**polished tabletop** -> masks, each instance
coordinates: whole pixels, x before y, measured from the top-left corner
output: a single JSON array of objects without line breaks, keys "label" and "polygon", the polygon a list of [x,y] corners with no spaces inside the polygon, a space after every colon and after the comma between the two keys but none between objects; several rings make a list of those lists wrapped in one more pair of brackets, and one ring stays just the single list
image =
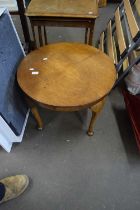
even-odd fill
[{"label": "polished tabletop", "polygon": [[86,3],[85,0],[31,0],[31,1],[27,9],[26,14],[28,16],[43,16],[68,17],[87,18],[95,19],[98,15],[98,5],[97,0],[86,0]]},{"label": "polished tabletop", "polygon": [[17,74],[17,78],[19,85],[26,95],[37,102],[51,109],[68,111],[66,110],[78,110],[85,107],[89,107],[93,105],[99,101],[110,92],[115,82],[116,78],[116,71],[112,60],[105,54],[99,50],[91,46],[83,44],[75,43],[58,43],[54,44],[50,44],[33,51],[24,58],[19,66]]}]

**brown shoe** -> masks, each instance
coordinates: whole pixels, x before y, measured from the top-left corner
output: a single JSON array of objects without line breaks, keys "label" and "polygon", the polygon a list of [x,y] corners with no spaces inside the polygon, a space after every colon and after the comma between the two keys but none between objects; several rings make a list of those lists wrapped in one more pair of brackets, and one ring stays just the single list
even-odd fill
[{"label": "brown shoe", "polygon": [[0,182],[4,184],[5,188],[6,189],[4,198],[0,202],[0,204],[9,200],[13,199],[17,197],[24,192],[27,187],[29,183],[29,178],[25,175],[17,175],[15,176],[7,177],[1,180],[0,181]]}]

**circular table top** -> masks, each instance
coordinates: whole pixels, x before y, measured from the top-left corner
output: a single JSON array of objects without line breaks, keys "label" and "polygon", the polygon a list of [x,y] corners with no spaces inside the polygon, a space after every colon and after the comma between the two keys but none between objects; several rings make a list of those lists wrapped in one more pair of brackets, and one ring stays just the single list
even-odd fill
[{"label": "circular table top", "polygon": [[83,44],[75,43],[68,43],[60,43],[47,45],[29,53],[22,61],[19,66],[17,74],[17,78],[19,85],[26,95],[43,105],[51,109],[67,111],[78,110],[85,107],[89,107],[95,104],[108,94],[113,86],[116,79],[116,72],[115,67],[112,60],[108,56],[97,49],[91,46]]}]

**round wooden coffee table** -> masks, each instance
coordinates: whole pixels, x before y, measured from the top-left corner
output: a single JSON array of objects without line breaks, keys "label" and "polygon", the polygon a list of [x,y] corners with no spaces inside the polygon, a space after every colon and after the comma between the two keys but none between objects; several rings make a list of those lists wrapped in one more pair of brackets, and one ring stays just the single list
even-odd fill
[{"label": "round wooden coffee table", "polygon": [[[17,76],[18,83],[20,87],[26,95],[26,99],[37,122],[38,128],[42,129],[43,125],[42,121],[36,107],[36,103],[46,108],[58,111],[76,111],[85,108],[91,108],[93,114],[99,111],[101,106],[102,106],[104,97],[109,93],[113,86],[116,79],[116,71],[113,62],[107,55],[103,53],[99,50],[91,46],[83,44],[75,43],[58,43],[45,46],[33,51],[24,58],[20,64],[18,69]],[[94,120],[93,115],[92,117],[88,131],[89,136],[93,134],[93,124]]]}]

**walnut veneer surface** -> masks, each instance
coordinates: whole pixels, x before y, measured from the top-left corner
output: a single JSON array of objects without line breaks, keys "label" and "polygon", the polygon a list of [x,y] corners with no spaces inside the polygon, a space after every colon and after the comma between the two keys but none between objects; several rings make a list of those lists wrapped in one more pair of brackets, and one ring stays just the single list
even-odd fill
[{"label": "walnut veneer surface", "polygon": [[[85,107],[89,107],[101,100],[104,96],[108,94],[112,87],[116,79],[116,71],[112,60],[106,55],[99,50],[95,48],[88,45],[76,43],[58,43],[44,46],[32,52],[25,57],[21,63],[18,69],[17,77],[19,85],[26,95],[48,108],[52,109],[57,110],[69,111],[78,110]],[[37,74],[33,74],[34,71],[39,73]],[[35,70],[29,70],[33,68]]]},{"label": "walnut veneer surface", "polygon": [[85,0],[38,0],[32,0],[26,12],[26,15],[29,16],[54,16],[68,17],[66,16],[73,17],[81,17],[94,18],[98,16],[98,12],[97,1],[95,0],[87,0],[85,4]]}]

